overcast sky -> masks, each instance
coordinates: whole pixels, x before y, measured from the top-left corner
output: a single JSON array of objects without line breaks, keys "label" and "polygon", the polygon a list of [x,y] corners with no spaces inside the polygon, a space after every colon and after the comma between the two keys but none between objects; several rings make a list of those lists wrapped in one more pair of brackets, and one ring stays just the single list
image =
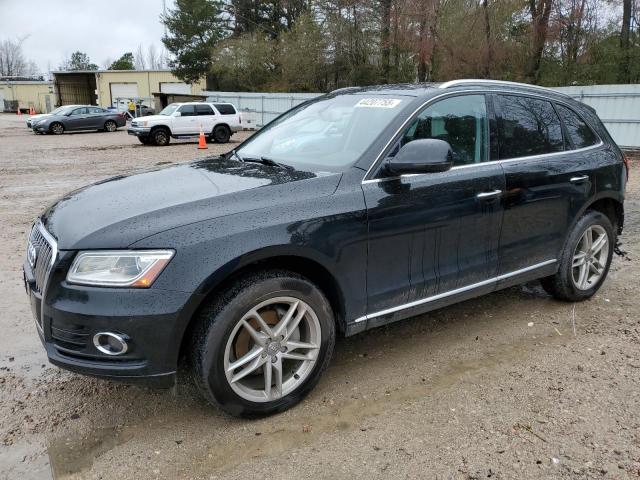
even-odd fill
[{"label": "overcast sky", "polygon": [[[148,45],[155,44],[158,50],[162,47],[161,39],[164,29],[159,19],[162,9],[162,0],[109,0],[105,1],[91,0],[0,0],[0,39],[7,38],[27,37],[23,44],[23,50],[26,58],[35,61],[42,73],[46,73],[48,69],[57,70],[63,59],[69,57],[72,52],[79,50],[88,54],[92,62],[103,68],[104,61],[108,58],[114,60],[127,51],[135,52],[139,44],[143,44],[146,50]],[[173,6],[173,0],[166,0],[167,10]]]}]

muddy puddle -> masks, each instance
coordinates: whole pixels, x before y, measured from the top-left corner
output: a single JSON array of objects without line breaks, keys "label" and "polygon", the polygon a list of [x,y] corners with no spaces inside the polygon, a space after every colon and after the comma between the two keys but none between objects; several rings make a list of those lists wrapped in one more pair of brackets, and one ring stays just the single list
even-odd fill
[{"label": "muddy puddle", "polygon": [[[573,335],[561,335],[555,327],[542,335],[523,334],[516,342],[496,346],[488,352],[481,352],[464,360],[447,363],[432,375],[419,378],[418,382],[399,389],[385,391],[382,395],[364,395],[358,398],[349,398],[319,413],[297,417],[295,422],[282,421],[283,415],[255,421],[246,421],[224,416],[212,418],[197,408],[190,411],[187,406],[179,419],[169,415],[154,419],[155,425],[144,423],[117,428],[98,428],[81,437],[58,438],[50,442],[47,451],[54,479],[83,478],[83,473],[90,469],[95,459],[127,442],[144,443],[145,438],[150,432],[180,430],[188,423],[209,423],[211,429],[225,430],[230,438],[227,442],[206,442],[184,453],[181,463],[190,465],[188,475],[206,475],[214,473],[222,475],[226,472],[242,464],[311,446],[319,442],[323,435],[362,430],[364,424],[375,421],[376,417],[387,412],[396,410],[417,400],[426,399],[438,392],[457,387],[466,382],[473,382],[481,372],[493,370],[502,365],[513,365],[541,346],[564,348],[574,340]],[[179,395],[188,394],[177,389],[167,392],[178,404],[182,403]],[[256,431],[251,435],[246,432],[247,427]],[[337,369],[346,367],[338,362]],[[327,374],[332,375],[331,368]]]}]

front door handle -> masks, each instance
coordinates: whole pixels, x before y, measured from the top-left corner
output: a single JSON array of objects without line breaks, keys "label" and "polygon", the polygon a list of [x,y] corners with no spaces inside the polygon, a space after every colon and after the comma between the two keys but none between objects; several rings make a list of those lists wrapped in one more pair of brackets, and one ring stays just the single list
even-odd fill
[{"label": "front door handle", "polygon": [[586,175],[581,175],[583,176],[577,176],[570,178],[570,182],[576,184],[582,183],[588,180],[590,176]]},{"label": "front door handle", "polygon": [[479,193],[475,196],[480,200],[484,200],[485,201],[495,199],[501,196],[502,194],[502,190],[492,190],[494,191],[484,192]]}]

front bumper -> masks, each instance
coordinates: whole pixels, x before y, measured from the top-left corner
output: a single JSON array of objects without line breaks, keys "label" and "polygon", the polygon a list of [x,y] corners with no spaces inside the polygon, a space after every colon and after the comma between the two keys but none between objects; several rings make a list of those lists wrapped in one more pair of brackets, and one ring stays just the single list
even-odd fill
[{"label": "front bumper", "polygon": [[[37,291],[34,273],[28,262],[23,265],[25,286],[36,322],[36,327],[50,362],[55,365],[78,373],[116,380],[165,386],[173,386],[183,334],[197,302],[189,293],[155,289],[125,289],[86,287],[68,284],[64,279],[75,252],[59,251],[59,258],[53,268],[43,294]],[[129,348],[125,354],[117,356],[108,355],[98,350],[93,343],[93,336],[99,332],[114,332],[127,337]]]},{"label": "front bumper", "polygon": [[127,130],[128,134],[143,138],[148,137],[150,132],[150,128],[148,127],[137,127],[129,126]]},{"label": "front bumper", "polygon": [[37,125],[33,124],[31,128],[36,133],[45,133],[49,131],[48,129],[48,125]]}]

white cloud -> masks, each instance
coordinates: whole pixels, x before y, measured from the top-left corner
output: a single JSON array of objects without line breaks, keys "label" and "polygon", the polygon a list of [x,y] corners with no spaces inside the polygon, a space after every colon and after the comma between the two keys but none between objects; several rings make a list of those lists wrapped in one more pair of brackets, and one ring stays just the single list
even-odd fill
[{"label": "white cloud", "polygon": [[[162,12],[162,0],[110,0],[106,2],[93,0],[62,0],[53,2],[44,0],[0,0],[0,38],[26,37],[23,47],[26,58],[35,61],[41,71],[46,72],[49,66],[54,70],[74,51],[79,50],[88,54],[92,62],[101,66],[106,58],[116,59],[124,53],[130,51],[135,53],[137,46],[142,43],[145,47],[155,43],[158,49],[162,48],[161,39],[165,29],[158,18]],[[173,0],[166,0],[168,10],[173,6]]]}]

